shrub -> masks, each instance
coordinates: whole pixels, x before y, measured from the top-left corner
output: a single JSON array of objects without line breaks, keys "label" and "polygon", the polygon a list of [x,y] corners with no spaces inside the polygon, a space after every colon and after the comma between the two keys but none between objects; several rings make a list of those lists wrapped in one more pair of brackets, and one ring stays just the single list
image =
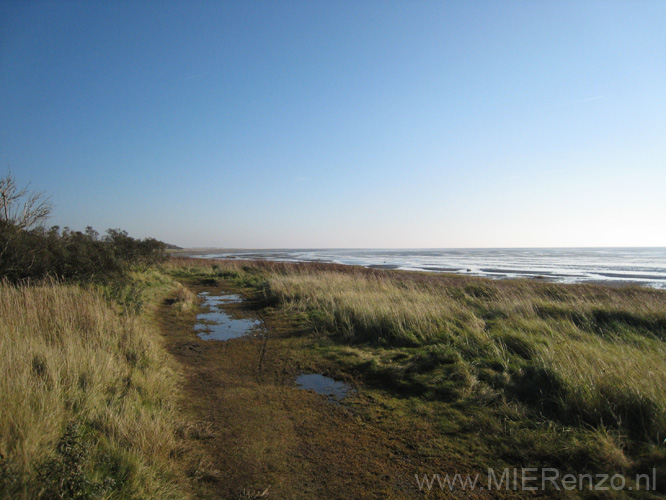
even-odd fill
[{"label": "shrub", "polygon": [[73,231],[67,228],[61,229],[55,226],[50,229],[39,228],[27,230],[9,222],[0,220],[0,276],[11,282],[30,280],[38,280],[51,276],[61,280],[82,282],[99,281],[107,281],[121,276],[132,267],[147,267],[165,259],[165,244],[152,238],[140,240],[131,237],[124,231],[117,229],[109,229],[106,236],[101,239],[95,230],[88,226],[85,232]]}]

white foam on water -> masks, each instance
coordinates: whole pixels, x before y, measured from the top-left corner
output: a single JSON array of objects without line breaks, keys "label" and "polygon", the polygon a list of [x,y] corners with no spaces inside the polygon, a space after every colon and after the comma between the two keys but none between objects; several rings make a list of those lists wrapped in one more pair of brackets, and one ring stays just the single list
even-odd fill
[{"label": "white foam on water", "polygon": [[290,262],[326,262],[351,265],[382,267],[430,272],[456,272],[469,275],[496,278],[539,278],[554,282],[569,283],[598,282],[638,284],[666,290],[666,248],[535,248],[531,249],[296,249],[260,250],[212,253],[201,257],[224,259],[257,259]]}]

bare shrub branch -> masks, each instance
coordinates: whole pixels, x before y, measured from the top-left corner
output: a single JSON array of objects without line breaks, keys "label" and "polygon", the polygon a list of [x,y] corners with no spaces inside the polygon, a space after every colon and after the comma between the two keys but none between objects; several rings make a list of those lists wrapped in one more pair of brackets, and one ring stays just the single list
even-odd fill
[{"label": "bare shrub branch", "polygon": [[0,179],[0,220],[14,225],[21,229],[27,229],[41,225],[50,215],[53,207],[49,198],[42,192],[30,191],[28,185],[23,188],[18,188],[10,170],[6,176]]}]

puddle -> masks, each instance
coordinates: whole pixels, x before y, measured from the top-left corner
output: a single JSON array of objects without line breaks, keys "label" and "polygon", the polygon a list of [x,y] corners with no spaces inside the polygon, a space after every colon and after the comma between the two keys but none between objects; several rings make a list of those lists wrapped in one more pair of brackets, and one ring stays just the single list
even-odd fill
[{"label": "puddle", "polygon": [[212,295],[208,292],[202,292],[198,295],[204,298],[203,307],[212,306],[216,306],[220,304],[229,303],[242,303],[242,297],[237,294]]},{"label": "puddle", "polygon": [[203,292],[198,295],[204,298],[203,307],[208,309],[208,312],[198,314],[196,318],[197,322],[194,328],[199,332],[198,335],[202,340],[213,340],[224,341],[244,336],[258,331],[261,325],[261,321],[257,319],[247,318],[234,318],[223,309],[223,305],[242,303],[242,298],[236,294],[212,295],[208,292]]},{"label": "puddle", "polygon": [[297,385],[304,389],[312,390],[320,394],[326,395],[331,399],[338,400],[343,399],[351,390],[349,386],[343,382],[338,381],[320,374],[302,374],[296,378]]}]

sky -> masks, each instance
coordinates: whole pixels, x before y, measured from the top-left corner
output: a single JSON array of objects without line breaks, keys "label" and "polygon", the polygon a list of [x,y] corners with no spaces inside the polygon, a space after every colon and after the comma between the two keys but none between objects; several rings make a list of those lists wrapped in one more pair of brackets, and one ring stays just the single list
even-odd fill
[{"label": "sky", "polygon": [[385,248],[666,246],[666,2],[605,0],[315,1],[4,1],[0,2],[0,175],[10,170],[19,182],[49,194],[55,209],[48,225],[126,229],[132,237],[154,237],[183,247],[266,248]]}]

